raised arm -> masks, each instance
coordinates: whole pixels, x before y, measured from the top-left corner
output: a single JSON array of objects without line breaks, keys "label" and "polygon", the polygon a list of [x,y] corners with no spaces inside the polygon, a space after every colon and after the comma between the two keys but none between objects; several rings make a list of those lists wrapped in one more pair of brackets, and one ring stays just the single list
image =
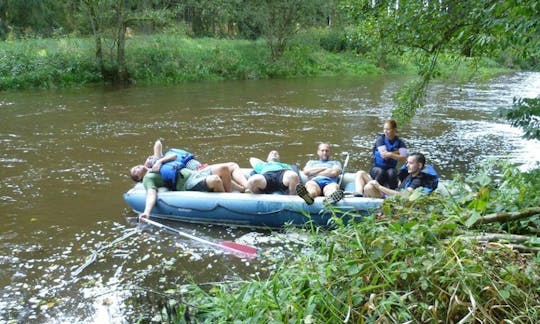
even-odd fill
[{"label": "raised arm", "polygon": [[155,141],[153,149],[154,149],[154,156],[158,158],[162,158],[163,156],[162,148],[162,144],[160,140],[161,139],[159,139]]}]

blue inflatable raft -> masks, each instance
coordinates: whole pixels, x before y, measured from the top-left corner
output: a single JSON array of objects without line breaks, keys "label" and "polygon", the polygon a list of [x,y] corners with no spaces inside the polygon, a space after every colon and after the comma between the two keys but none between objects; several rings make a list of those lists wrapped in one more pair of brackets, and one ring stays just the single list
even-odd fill
[{"label": "blue inflatable raft", "polygon": [[[379,210],[382,204],[382,199],[355,197],[348,195],[335,205],[329,206],[323,203],[324,197],[316,197],[313,205],[308,205],[299,197],[295,195],[239,193],[214,193],[187,191],[170,191],[159,189],[156,205],[152,211],[151,217],[166,220],[196,223],[258,227],[278,228],[288,224],[299,226],[311,223],[318,225],[328,226],[333,214],[346,222],[370,214]],[[138,183],[123,196],[134,212],[141,213],[145,206],[146,192],[142,184]],[[354,174],[346,172],[342,185],[343,189],[347,192],[354,192]]]}]

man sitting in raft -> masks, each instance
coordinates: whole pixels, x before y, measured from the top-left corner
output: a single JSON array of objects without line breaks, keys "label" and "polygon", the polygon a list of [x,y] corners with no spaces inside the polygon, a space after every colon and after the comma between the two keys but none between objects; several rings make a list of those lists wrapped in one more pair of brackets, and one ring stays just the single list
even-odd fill
[{"label": "man sitting in raft", "polygon": [[330,150],[330,144],[326,143],[322,143],[318,145],[317,155],[319,156],[319,160],[311,160],[307,162],[303,170],[304,174],[309,178],[305,185],[299,183],[296,187],[297,194],[309,205],[313,204],[315,197],[322,195],[326,197],[325,203],[334,204],[341,200],[344,195],[337,182],[338,177],[342,172],[342,166],[340,162],[336,160],[330,160],[331,153]]},{"label": "man sitting in raft", "polygon": [[[156,163],[165,163],[162,161],[184,160],[186,168],[197,171],[208,167],[212,168],[212,173],[216,174],[218,173],[218,169],[224,166],[229,170],[230,176],[232,179],[232,189],[243,193],[247,185],[247,180],[237,163],[232,162],[228,162],[209,165],[203,164],[195,158],[193,154],[187,151],[180,149],[171,149],[163,156],[162,149],[162,144],[159,139],[155,141],[153,149],[155,154],[149,156],[144,163],[145,167],[153,169],[155,172],[159,172],[159,168],[161,164]],[[168,159],[162,160],[164,157],[168,157]],[[171,157],[172,154],[175,158]],[[153,167],[157,164],[156,168]]]},{"label": "man sitting in raft", "polygon": [[409,194],[417,188],[422,187],[424,192],[429,193],[436,189],[438,185],[438,175],[431,165],[426,165],[425,156],[421,153],[412,153],[407,159],[406,168],[401,168],[398,175],[400,183],[397,191],[383,186],[376,180],[372,180],[369,174],[363,170],[356,173],[356,181],[357,191],[363,192],[363,196],[375,198],[384,198],[388,196]]},{"label": "man sitting in raft", "polygon": [[268,153],[267,161],[265,162],[257,158],[250,158],[250,163],[253,168],[253,174],[248,179],[247,188],[254,193],[264,193],[269,194],[281,191],[286,191],[291,195],[295,194],[295,188],[299,181],[299,175],[294,171],[292,166],[288,164],[280,162],[280,156],[278,151],[274,150]]}]

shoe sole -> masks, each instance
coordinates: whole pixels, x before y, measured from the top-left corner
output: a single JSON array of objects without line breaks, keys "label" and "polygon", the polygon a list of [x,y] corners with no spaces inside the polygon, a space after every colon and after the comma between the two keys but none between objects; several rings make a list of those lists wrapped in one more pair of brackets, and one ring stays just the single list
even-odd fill
[{"label": "shoe sole", "polygon": [[303,184],[297,184],[295,188],[297,195],[301,197],[308,205],[312,205],[314,203],[314,199],[310,196],[307,190]]},{"label": "shoe sole", "polygon": [[325,198],[325,203],[330,204],[335,204],[344,198],[344,193],[342,190],[338,190],[334,192],[326,199]]}]

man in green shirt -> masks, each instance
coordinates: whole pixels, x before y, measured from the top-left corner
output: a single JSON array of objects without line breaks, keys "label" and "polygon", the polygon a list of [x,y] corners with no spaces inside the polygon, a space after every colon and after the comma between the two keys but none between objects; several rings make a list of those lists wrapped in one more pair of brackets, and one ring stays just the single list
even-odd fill
[{"label": "man in green shirt", "polygon": [[[131,174],[132,178],[141,181],[146,190],[146,200],[144,212],[138,217],[145,218],[149,217],[152,209],[155,205],[157,198],[157,189],[160,187],[169,187],[176,191],[195,191],[218,192],[225,192],[225,188],[231,188],[231,176],[229,170],[226,165],[214,166],[209,166],[201,170],[196,171],[185,168],[180,169],[176,176],[175,183],[171,185],[166,183],[161,173],[163,171],[156,172],[144,165],[137,165],[131,169]],[[165,162],[165,164],[172,162]]]},{"label": "man in green shirt", "polygon": [[254,193],[273,193],[279,191],[286,191],[290,194],[295,194],[295,187],[299,182],[299,175],[294,171],[292,166],[288,164],[280,162],[280,157],[277,151],[273,150],[268,155],[266,162],[256,158],[250,158],[250,162],[253,168],[253,174],[248,179],[247,188]]}]

